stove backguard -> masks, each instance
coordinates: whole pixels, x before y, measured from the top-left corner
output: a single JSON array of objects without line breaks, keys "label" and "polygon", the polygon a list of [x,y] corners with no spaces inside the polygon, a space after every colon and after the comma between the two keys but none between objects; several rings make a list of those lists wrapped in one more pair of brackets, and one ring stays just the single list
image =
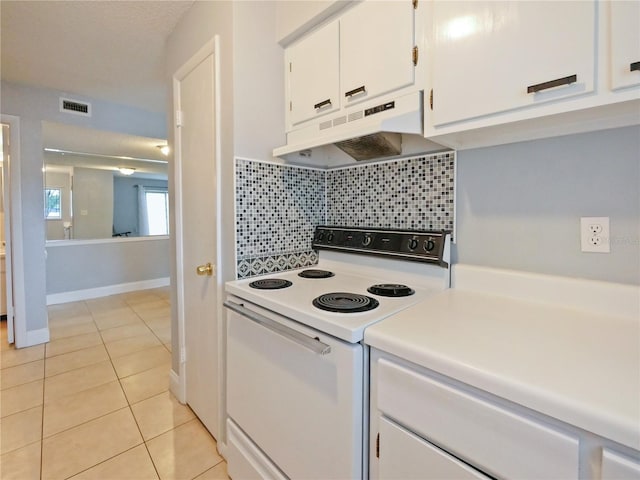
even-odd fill
[{"label": "stove backguard", "polygon": [[321,250],[330,250],[386,256],[406,260],[430,263],[446,268],[449,263],[449,232],[443,230],[435,231],[388,230],[382,229],[318,226],[315,232],[312,247]]}]

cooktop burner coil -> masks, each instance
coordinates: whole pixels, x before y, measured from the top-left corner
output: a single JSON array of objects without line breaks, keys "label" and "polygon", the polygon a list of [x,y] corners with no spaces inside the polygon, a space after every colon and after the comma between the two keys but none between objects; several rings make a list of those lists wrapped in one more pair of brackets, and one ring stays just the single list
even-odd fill
[{"label": "cooktop burner coil", "polygon": [[270,290],[286,288],[292,285],[292,282],[283,279],[273,278],[267,279],[260,279],[254,281],[248,284],[252,288],[264,290]]},{"label": "cooktop burner coil", "polygon": [[404,297],[412,295],[416,292],[409,287],[405,285],[399,284],[377,284],[373,285],[367,289],[368,292],[376,295],[388,297]]},{"label": "cooktop burner coil", "polygon": [[320,309],[332,312],[345,313],[352,313],[368,311],[377,307],[379,303],[376,299],[363,295],[341,292],[324,294],[314,299],[312,303],[316,307]]},{"label": "cooktop burner coil", "polygon": [[317,269],[306,269],[297,274],[299,277],[317,279],[333,277],[334,273],[330,271]]}]

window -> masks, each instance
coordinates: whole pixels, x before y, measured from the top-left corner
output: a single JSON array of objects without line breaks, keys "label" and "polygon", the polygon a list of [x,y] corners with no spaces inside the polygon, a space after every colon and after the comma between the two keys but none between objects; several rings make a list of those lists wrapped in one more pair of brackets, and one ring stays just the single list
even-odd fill
[{"label": "window", "polygon": [[45,208],[45,219],[62,219],[61,211],[62,213],[61,198],[61,188],[45,188],[44,194]]},{"label": "window", "polygon": [[148,229],[149,235],[169,235],[168,214],[168,192],[164,191],[159,191],[147,190],[145,193],[145,199],[147,206],[148,220]]},{"label": "window", "polygon": [[168,212],[168,193],[166,189],[154,187],[145,187],[138,184],[139,198],[138,202],[139,224],[139,233],[141,236],[152,235],[169,235]]}]

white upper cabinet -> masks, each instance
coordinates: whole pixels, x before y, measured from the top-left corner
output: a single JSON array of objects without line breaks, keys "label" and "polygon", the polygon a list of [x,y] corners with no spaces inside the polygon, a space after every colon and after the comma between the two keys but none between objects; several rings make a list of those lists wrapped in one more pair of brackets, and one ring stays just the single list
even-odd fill
[{"label": "white upper cabinet", "polygon": [[337,21],[327,25],[307,36],[287,49],[285,53],[285,77],[289,81],[286,89],[287,95],[287,108],[289,112],[289,129],[300,123],[326,114],[340,108],[339,69],[339,25]]},{"label": "white upper cabinet", "polygon": [[415,45],[414,22],[414,6],[411,0],[379,1],[368,0],[356,6],[340,18],[340,76],[341,92],[345,105],[358,103],[414,84],[415,70],[413,59],[413,49]]},{"label": "white upper cabinet", "polygon": [[[422,77],[418,86],[414,54],[416,37],[415,8],[412,0],[365,0],[351,8],[331,22],[311,32],[285,49],[285,63],[287,126],[288,132],[302,128],[314,123],[314,119],[331,122],[332,114],[356,104],[361,105],[366,101],[401,91],[405,93],[424,88]],[[419,31],[424,32],[424,25],[420,24]]]},{"label": "white upper cabinet", "polygon": [[611,1],[610,5],[611,59],[611,88],[616,89],[640,85],[640,1]]},{"label": "white upper cabinet", "polygon": [[433,29],[432,70],[433,108],[426,113],[430,124],[436,126],[529,107],[571,97],[585,95],[595,90],[596,3],[592,1],[533,2],[515,1],[484,1],[456,2],[438,1],[433,4]]}]

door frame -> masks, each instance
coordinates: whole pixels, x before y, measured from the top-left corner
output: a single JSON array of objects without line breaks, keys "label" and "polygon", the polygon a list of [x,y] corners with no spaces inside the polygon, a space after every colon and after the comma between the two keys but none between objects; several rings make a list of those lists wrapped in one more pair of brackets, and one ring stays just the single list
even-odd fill
[{"label": "door frame", "polygon": [[[218,372],[219,392],[225,392],[222,388],[224,375],[222,335],[222,319],[223,311],[222,304],[224,288],[220,266],[222,262],[221,256],[222,228],[221,201],[221,152],[220,99],[220,63],[219,36],[217,35],[205,44],[196,53],[173,74],[173,103],[174,159],[174,180],[176,267],[176,307],[178,340],[173,344],[178,346],[179,372],[171,371],[171,390],[181,403],[187,403],[186,392],[186,349],[184,281],[185,274],[184,253],[183,192],[189,185],[183,185],[182,170],[183,165],[179,112],[181,111],[180,98],[180,81],[208,56],[213,55],[214,61],[214,116],[216,145],[215,149],[216,165],[216,209],[215,213],[217,250],[215,254],[216,268],[215,275],[217,294],[216,319],[217,317],[218,342],[216,346],[220,360],[218,364]],[[222,425],[224,416],[222,399],[219,399],[218,424]],[[216,438],[221,436],[216,432]]]},{"label": "door frame", "polygon": [[7,263],[7,321],[9,321],[9,315],[13,315],[14,335],[14,343],[17,348],[25,347],[40,343],[39,339],[29,339],[25,318],[26,306],[24,271],[24,252],[22,218],[21,184],[20,145],[20,118],[12,115],[0,114],[0,123],[9,125],[9,152],[10,156],[8,168],[9,175],[5,175],[4,191],[8,191],[8,195],[4,193],[4,199],[9,201],[4,203],[5,217],[5,239],[6,243],[5,258],[10,260]]}]

